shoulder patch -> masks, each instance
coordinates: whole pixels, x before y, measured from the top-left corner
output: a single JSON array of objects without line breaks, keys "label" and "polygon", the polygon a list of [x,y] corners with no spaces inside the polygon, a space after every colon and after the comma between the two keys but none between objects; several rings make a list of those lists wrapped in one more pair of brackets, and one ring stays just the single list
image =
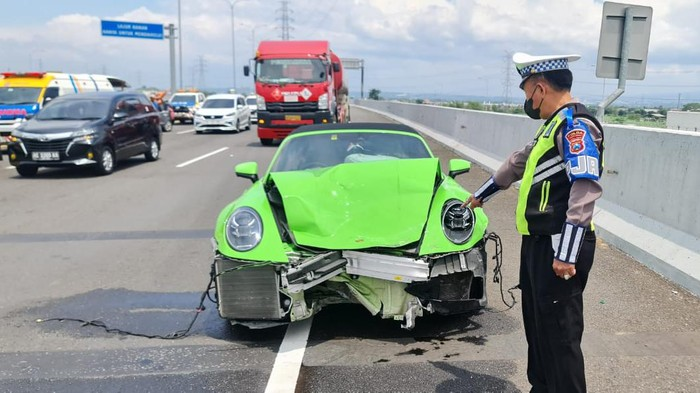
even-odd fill
[{"label": "shoulder patch", "polygon": [[579,128],[575,129],[571,129],[565,136],[568,142],[569,152],[572,154],[577,154],[585,150],[585,144],[584,140],[586,135],[585,131]]}]

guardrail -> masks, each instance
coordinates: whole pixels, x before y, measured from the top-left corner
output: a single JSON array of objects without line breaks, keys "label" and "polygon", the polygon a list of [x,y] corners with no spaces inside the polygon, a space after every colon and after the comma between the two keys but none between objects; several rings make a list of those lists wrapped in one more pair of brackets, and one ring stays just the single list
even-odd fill
[{"label": "guardrail", "polygon": [[[700,134],[693,132],[605,124],[605,168],[601,181],[605,194],[598,203],[594,220],[598,232],[605,240],[644,263],[649,267],[700,296]],[[532,140],[538,124],[525,116],[388,101],[361,100],[355,104],[387,115],[427,133],[490,170],[494,171],[509,154]]]}]

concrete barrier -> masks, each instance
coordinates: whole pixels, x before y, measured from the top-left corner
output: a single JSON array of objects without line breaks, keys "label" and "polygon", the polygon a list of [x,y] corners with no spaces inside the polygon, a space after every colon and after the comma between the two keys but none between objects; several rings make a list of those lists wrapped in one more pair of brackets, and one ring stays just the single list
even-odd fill
[{"label": "concrete barrier", "polygon": [[[605,169],[601,180],[604,190],[603,198],[598,201],[594,219],[598,233],[607,241],[659,273],[700,296],[700,181],[700,133],[629,126],[605,125]],[[493,172],[511,152],[521,148],[532,139],[538,124],[525,116],[387,101],[362,100],[354,104],[386,115],[409,125],[447,145]]]}]

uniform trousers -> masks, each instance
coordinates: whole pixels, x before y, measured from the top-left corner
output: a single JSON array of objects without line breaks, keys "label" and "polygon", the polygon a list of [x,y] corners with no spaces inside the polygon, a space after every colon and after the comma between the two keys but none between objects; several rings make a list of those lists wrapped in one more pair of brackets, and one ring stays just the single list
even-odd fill
[{"label": "uniform trousers", "polygon": [[590,231],[585,235],[576,265],[576,275],[568,280],[556,276],[552,267],[554,254],[550,235],[525,235],[522,240],[520,274],[520,288],[522,292],[522,308],[524,325],[528,346],[528,360],[527,375],[532,388],[530,392],[565,393],[586,392],[586,386],[583,354],[581,350],[581,341],[584,327],[583,312],[583,294],[594,257],[596,238],[594,232]]}]

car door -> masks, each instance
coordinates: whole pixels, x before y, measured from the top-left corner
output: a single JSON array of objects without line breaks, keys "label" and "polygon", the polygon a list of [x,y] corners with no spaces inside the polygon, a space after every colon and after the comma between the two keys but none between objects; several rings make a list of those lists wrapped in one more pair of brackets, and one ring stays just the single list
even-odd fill
[{"label": "car door", "polygon": [[109,131],[110,137],[113,141],[117,158],[123,158],[127,156],[135,131],[133,128],[133,121],[130,120],[127,98],[122,98],[117,101],[113,110],[112,124]]}]

